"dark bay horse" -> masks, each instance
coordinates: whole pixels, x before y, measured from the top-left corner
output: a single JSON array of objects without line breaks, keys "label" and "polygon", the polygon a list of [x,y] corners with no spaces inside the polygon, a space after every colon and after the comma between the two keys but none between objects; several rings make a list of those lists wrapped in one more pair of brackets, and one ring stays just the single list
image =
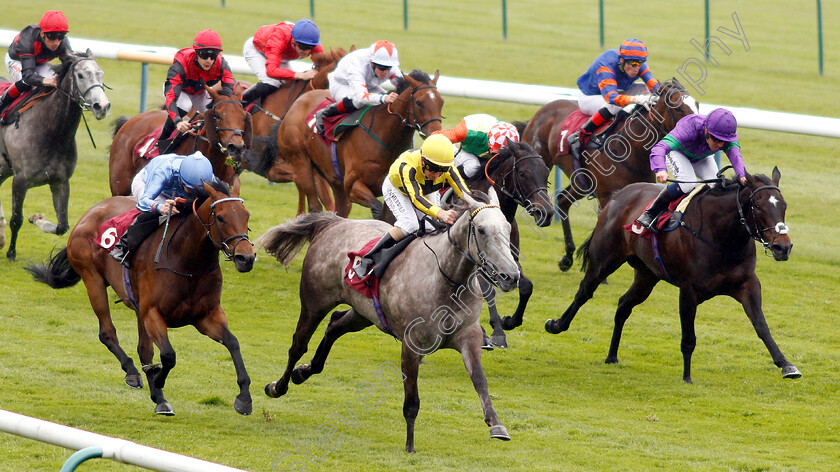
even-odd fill
[{"label": "dark bay horse", "polygon": [[[314,68],[318,71],[313,79],[287,81],[275,91],[263,98],[261,103],[255,105],[252,111],[253,121],[253,136],[252,145],[241,161],[241,167],[264,177],[271,182],[282,183],[295,181],[294,167],[281,155],[277,155],[277,130],[295,100],[308,91],[328,88],[328,74],[333,71],[337,62],[349,52],[342,48],[336,48],[324,53],[316,53],[311,56]],[[329,209],[333,209],[334,205],[329,186],[322,177],[315,175],[319,198]],[[305,196],[301,193],[298,210],[298,214],[305,212]],[[356,49],[352,46],[350,52]]]},{"label": "dark bay horse", "polygon": [[[357,250],[374,237],[380,237],[391,227],[382,221],[347,220],[329,212],[313,213],[299,216],[292,222],[269,229],[256,242],[287,266],[307,241],[311,243],[303,262],[300,289],[300,315],[285,371],[280,379],[267,385],[265,391],[270,397],[279,397],[287,392],[290,379],[297,384],[322,371],[331,347],[340,336],[374,325],[402,341],[401,367],[405,393],[403,411],[407,426],[406,452],[414,452],[414,424],[419,410],[418,373],[421,358],[441,348],[451,348],[460,352],[467,371],[480,398],[485,422],[490,428],[491,437],[507,440],[511,438],[499,420],[490,399],[487,382],[481,363],[482,331],[478,321],[483,302],[476,278],[489,277],[504,291],[516,287],[519,272],[510,250],[509,240],[510,228],[491,191],[491,198],[477,193],[478,201],[466,196],[468,207],[447,232],[415,240],[391,262],[381,281],[379,293],[383,317],[378,317],[372,300],[353,290],[344,280],[348,252]],[[333,311],[323,338],[310,364],[294,366],[305,352],[312,335],[327,314],[340,304],[350,304],[350,309]]]},{"label": "dark bay horse", "polygon": [[415,70],[403,77],[396,90],[400,97],[392,104],[383,104],[370,108],[363,117],[359,125],[345,132],[336,145],[336,162],[331,157],[331,152],[306,121],[306,117],[330,92],[317,90],[309,92],[295,101],[278,130],[279,154],[294,165],[298,190],[307,197],[309,212],[322,211],[322,206],[317,196],[314,176],[316,172],[327,179],[333,191],[336,213],[341,216],[348,216],[353,202],[372,208],[379,214],[382,204],[375,198],[381,194],[381,186],[391,165],[401,152],[410,148],[415,130],[424,137],[441,128],[441,113],[443,101],[436,87],[439,71],[432,79],[423,71]]},{"label": "dark bay horse", "polygon": [[[0,184],[13,175],[11,230],[11,237],[7,254],[8,260],[16,260],[16,244],[19,231],[23,223],[23,205],[28,189],[49,184],[58,222],[54,232],[60,236],[69,229],[68,217],[69,181],[75,169],[77,161],[76,132],[84,110],[92,111],[97,120],[103,119],[111,107],[104,90],[104,74],[90,50],[85,53],[70,54],[68,60],[56,68],[58,84],[56,91],[34,103],[30,109],[20,114],[19,121],[16,125],[2,126],[0,132],[0,165]],[[5,218],[0,204],[0,249],[5,245]]]},{"label": "dark bay horse", "polygon": [[543,144],[541,154],[549,167],[556,165],[570,178],[570,184],[556,196],[556,209],[559,213],[563,229],[566,252],[558,263],[561,270],[566,271],[572,266],[575,247],[569,221],[569,211],[572,204],[581,198],[594,193],[602,209],[614,192],[633,182],[654,182],[654,173],[650,170],[649,157],[651,148],[673,129],[679,119],[693,112],[688,102],[695,102],[676,78],[661,84],[655,95],[655,104],[648,109],[637,107],[620,130],[612,134],[600,150],[586,149],[580,163],[580,169],[576,170],[566,142],[567,135],[575,130],[562,131],[563,123],[570,114],[578,109],[576,101],[558,100],[541,107],[530,121],[522,134],[522,140],[534,146],[538,141]]},{"label": "dark bay horse", "polygon": [[[181,214],[173,216],[159,265],[154,260],[164,234],[164,226],[142,243],[135,255],[129,277],[131,293],[127,289],[123,277],[123,267],[109,256],[108,252],[93,241],[102,223],[133,208],[137,202],[128,197],[112,197],[97,204],[85,213],[70,234],[67,247],[55,255],[48,264],[27,267],[36,279],[54,288],[70,287],[82,279],[87,290],[91,305],[99,321],[99,339],[117,358],[126,374],[125,381],[132,388],[142,388],[142,380],[132,360],[120,347],[111,316],[106,288],[110,285],[124,304],[136,312],[138,321],[138,354],[149,384],[151,396],[157,414],[174,415],[173,409],[164,397],[162,390],[168,375],[176,363],[176,356],[168,338],[167,329],[191,325],[203,334],[225,346],[232,356],[240,391],[234,402],[234,409],[241,414],[251,414],[250,380],[243,363],[238,341],[229,329],[226,315],[220,304],[223,280],[219,260],[220,250],[239,272],[252,270],[255,254],[248,237],[249,213],[239,197],[238,178],[232,189],[222,182],[216,181],[197,190],[198,196],[181,208]],[[154,345],[160,350],[160,363],[153,365]]]},{"label": "dark bay horse", "polygon": [[[241,107],[241,87],[236,86],[234,95],[230,98],[209,87],[205,87],[212,100],[212,104],[203,115],[204,124],[197,133],[193,132],[183,139],[177,147],[173,146],[168,152],[186,155],[200,150],[212,163],[214,175],[223,181],[232,184],[236,175],[235,167],[250,146],[252,134],[251,116]],[[131,180],[149,162],[146,158],[135,156],[133,152],[136,145],[147,135],[164,124],[168,113],[164,110],[152,110],[130,118],[122,117],[115,121],[114,138],[110,149],[109,172],[110,187],[112,195],[131,195]]]},{"label": "dark bay horse", "polygon": [[762,175],[747,175],[747,185],[742,187],[730,181],[713,189],[690,204],[683,215],[681,228],[657,235],[662,264],[657,263],[651,241],[623,229],[624,225],[633,224],[645,207],[661,191],[662,185],[642,183],[630,185],[616,194],[602,211],[592,235],[577,251],[583,258],[584,277],[572,303],[559,320],[547,320],[545,330],[554,334],[567,330],[576,313],[585,302],[590,299],[602,280],[626,262],[635,269],[635,278],[629,290],[619,299],[612,339],[606,363],[618,363],[617,353],[623,327],[633,308],[647,299],[659,280],[669,280],[680,289],[679,307],[682,332],[681,349],[684,361],[683,381],[691,383],[691,357],[696,344],[694,325],[697,305],[717,295],[728,295],[741,303],[758,336],[764,343],[785,378],[797,378],[801,376],[797,368],[786,359],[772,337],[761,306],[761,285],[755,273],[756,259],[755,239],[778,261],[788,260],[792,245],[784,223],[786,204],[778,187],[780,176],[779,168],[773,168],[772,179]]},{"label": "dark bay horse", "polygon": [[[469,189],[487,192],[492,186],[498,196],[501,209],[506,219],[511,225],[510,239],[512,252],[518,262],[520,257],[519,244],[519,225],[517,221],[518,208],[523,208],[533,219],[537,226],[544,227],[549,225],[554,215],[554,208],[547,191],[548,176],[550,171],[539,154],[539,142],[536,149],[532,149],[527,143],[519,143],[508,141],[497,157],[491,159],[486,163],[483,174],[467,182]],[[512,316],[500,317],[495,304],[496,298],[496,291],[486,278],[479,278],[482,292],[486,295],[490,316],[490,323],[493,329],[491,340],[494,346],[507,347],[505,331],[521,326],[525,309],[533,290],[533,284],[523,273],[520,266],[518,289],[520,297],[518,305]],[[528,219],[523,219],[524,226],[533,228]]]}]

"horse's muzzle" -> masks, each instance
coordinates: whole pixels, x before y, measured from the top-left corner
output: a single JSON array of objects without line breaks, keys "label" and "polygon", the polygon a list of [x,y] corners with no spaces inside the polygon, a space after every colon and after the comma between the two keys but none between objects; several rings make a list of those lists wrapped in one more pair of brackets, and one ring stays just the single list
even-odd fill
[{"label": "horse's muzzle", "polygon": [[109,111],[111,106],[110,102],[106,100],[107,101],[101,102],[97,102],[93,104],[90,108],[94,115],[97,120],[101,120],[105,118]]},{"label": "horse's muzzle", "polygon": [[234,255],[232,259],[236,268],[240,272],[248,272],[252,270],[254,262],[256,257],[254,253],[246,255]]},{"label": "horse's muzzle", "polygon": [[793,245],[788,238],[787,241],[775,242],[771,244],[770,249],[775,260],[778,261],[788,261]]},{"label": "horse's muzzle", "polygon": [[510,291],[518,287],[519,275],[519,271],[511,273],[500,273],[496,274],[495,281],[498,288],[504,292]]}]

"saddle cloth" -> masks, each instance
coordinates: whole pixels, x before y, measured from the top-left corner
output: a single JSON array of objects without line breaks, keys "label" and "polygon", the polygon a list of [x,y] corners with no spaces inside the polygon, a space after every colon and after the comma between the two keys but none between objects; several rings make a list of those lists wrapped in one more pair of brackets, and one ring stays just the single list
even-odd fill
[{"label": "saddle cloth", "polygon": [[[330,117],[323,118],[324,130],[324,136],[318,135],[327,146],[338,141],[345,132],[358,125],[362,116],[372,107],[368,106],[350,113],[343,113]],[[316,122],[315,115],[318,111],[336,102],[332,97],[327,97],[318,104],[306,117],[306,122],[314,132]]]},{"label": "saddle cloth", "polygon": [[[141,157],[145,159],[150,160],[160,154],[160,150],[156,145],[162,132],[163,126],[162,125],[154,130],[139,141],[133,150],[133,155],[136,157]],[[173,139],[180,133],[176,130],[166,139]]]},{"label": "saddle cloth", "polygon": [[[707,188],[707,184],[699,184],[688,194],[680,197],[670,203],[668,209],[660,214],[656,222],[657,233],[672,231],[678,227],[682,216],[689,204],[696,195]],[[624,225],[623,229],[646,239],[651,239],[652,234],[650,230],[639,225],[635,221],[631,224]],[[652,205],[653,201],[652,199],[645,208],[645,211]]]},{"label": "saddle cloth", "polygon": [[[56,88],[48,88],[36,94],[36,89],[31,89],[23,93],[4,109],[0,111],[0,124],[5,125],[9,125],[17,121],[21,113],[27,109],[38,100],[53,92]],[[2,82],[0,85],[0,97],[13,85],[13,82]]]},{"label": "saddle cloth", "polygon": [[355,290],[368,298],[372,298],[374,294],[378,296],[379,280],[372,271],[367,276],[362,279],[358,278],[355,273],[354,268],[360,263],[362,258],[376,245],[380,238],[374,238],[363,246],[359,251],[347,253],[350,260],[345,270],[344,278],[348,285]]},{"label": "saddle cloth", "polygon": [[[558,140],[556,156],[566,155],[570,153],[568,139],[569,135],[580,129],[585,122],[591,117],[584,114],[579,110],[574,110],[563,122],[558,132]],[[614,120],[610,120],[598,127],[593,134],[593,138],[605,130],[612,124]]]},{"label": "saddle cloth", "polygon": [[110,251],[112,247],[116,244],[127,229],[140,213],[137,208],[133,208],[125,213],[115,216],[101,224],[97,231],[97,235],[93,240],[96,244],[105,249]]}]

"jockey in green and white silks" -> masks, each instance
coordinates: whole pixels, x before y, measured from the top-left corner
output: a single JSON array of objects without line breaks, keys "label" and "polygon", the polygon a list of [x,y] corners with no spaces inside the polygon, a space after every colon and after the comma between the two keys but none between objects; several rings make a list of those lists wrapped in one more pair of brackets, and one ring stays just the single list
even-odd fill
[{"label": "jockey in green and white silks", "polygon": [[471,179],[479,174],[485,162],[499,151],[505,144],[508,139],[515,142],[519,142],[519,134],[514,126],[487,114],[475,114],[466,116],[455,128],[437,131],[432,134],[441,134],[449,139],[453,143],[455,155],[454,160],[454,165],[462,170],[465,177]]}]

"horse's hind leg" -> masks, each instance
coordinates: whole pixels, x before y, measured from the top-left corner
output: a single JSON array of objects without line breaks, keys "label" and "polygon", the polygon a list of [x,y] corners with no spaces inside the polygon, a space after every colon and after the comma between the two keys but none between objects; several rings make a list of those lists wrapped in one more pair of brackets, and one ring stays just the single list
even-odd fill
[{"label": "horse's hind leg", "polygon": [[608,354],[605,363],[609,364],[618,363],[618,359],[617,354],[623,328],[632,311],[633,308],[646,300],[659,280],[658,277],[645,267],[636,268],[634,280],[630,288],[620,297],[614,320],[614,330]]},{"label": "horse's hind leg", "polygon": [[406,423],[406,444],[405,449],[407,453],[415,453],[414,436],[414,431],[416,418],[419,411],[420,402],[417,383],[419,367],[422,356],[413,349],[409,343],[403,342],[402,346],[401,365],[401,369],[404,376],[404,399],[403,412]]},{"label": "horse's hind leg", "polygon": [[176,363],[176,355],[168,339],[167,326],[161,314],[157,308],[153,307],[148,309],[145,315],[141,313],[139,317],[142,322],[149,339],[159,348],[161,364],[150,365],[151,359],[147,352],[141,353],[141,361],[149,384],[151,400],[156,404],[155,413],[161,415],[170,416],[174,415],[174,411],[164,396],[162,390],[168,375]]},{"label": "horse's hind leg", "polygon": [[252,411],[252,401],[249,389],[251,382],[243,361],[238,340],[229,330],[227,318],[223,309],[218,305],[210,315],[202,319],[195,325],[199,332],[220,343],[228,349],[231,355],[237,376],[237,381],[240,391],[234,402],[234,409],[239,413],[245,415],[250,415]]},{"label": "horse's hind leg", "polygon": [[321,373],[332,346],[337,339],[346,333],[359,331],[373,325],[369,320],[359,315],[353,308],[341,311],[337,310],[332,313],[330,321],[325,331],[324,337],[318,347],[312,359],[310,364],[303,364],[296,367],[292,372],[291,379],[293,383],[300,384],[313,375]]},{"label": "horse's hind leg", "polygon": [[57,220],[57,224],[54,231],[56,235],[63,235],[69,228],[68,218],[69,186],[69,180],[63,180],[65,181],[51,182],[50,185],[52,195],[53,205],[56,212]]},{"label": "horse's hind leg", "polygon": [[7,224],[6,219],[2,207],[2,203],[0,203],[0,249],[4,248],[6,241],[5,231]]},{"label": "horse's hind leg", "polygon": [[734,293],[733,297],[741,303],[758,336],[764,343],[771,355],[775,365],[782,369],[783,378],[798,378],[802,375],[795,366],[788,361],[778,347],[771,334],[762,309],[761,290],[760,283],[757,276],[753,275]]},{"label": "horse's hind leg", "polygon": [[[487,380],[481,364],[481,360],[480,337],[478,333],[472,333],[470,332],[465,334],[460,338],[466,341],[463,345],[459,347],[465,367],[469,376],[480,399],[484,415],[484,421],[490,428],[490,434],[491,438],[506,440],[511,440],[506,428],[500,422],[491,401],[489,394]],[[477,330],[477,326],[466,328],[471,331]]]},{"label": "horse's hind leg", "polygon": [[99,321],[99,340],[113,353],[120,363],[122,370],[126,373],[125,381],[128,386],[137,389],[144,387],[142,379],[132,360],[120,346],[115,328],[113,324],[108,303],[106,286],[103,279],[99,275],[94,276],[88,273],[84,273],[83,278],[91,305]]},{"label": "horse's hind leg", "polygon": [[265,386],[265,392],[267,396],[274,398],[280,397],[286,393],[288,389],[288,384],[295,366],[300,359],[308,350],[308,344],[312,335],[330,309],[314,312],[310,311],[302,300],[301,312],[289,351],[286,369],[280,379],[270,383]]},{"label": "horse's hind leg", "polygon": [[28,182],[22,178],[14,177],[12,184],[12,214],[9,222],[11,231],[11,238],[9,242],[9,247],[7,251],[7,258],[13,262],[16,258],[16,244],[18,233],[22,226],[23,220],[23,205],[28,188]]}]

